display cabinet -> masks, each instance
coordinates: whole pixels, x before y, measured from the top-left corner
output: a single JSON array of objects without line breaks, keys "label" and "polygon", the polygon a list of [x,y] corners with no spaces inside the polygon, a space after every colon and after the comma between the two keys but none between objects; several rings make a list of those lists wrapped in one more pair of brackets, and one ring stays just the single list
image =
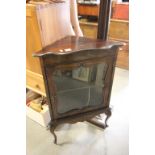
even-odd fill
[{"label": "display cabinet", "polygon": [[54,130],[57,125],[64,123],[73,123],[81,121],[88,121],[95,116],[99,114],[104,113],[108,116],[105,121],[105,128],[107,125],[107,119],[110,117],[111,113],[109,105],[114,73],[117,54],[118,49],[123,43],[112,41],[105,41],[98,39],[90,39],[83,37],[68,36],[61,39],[37,52],[32,55],[36,57],[39,57],[41,64],[42,71],[45,84],[47,98],[51,117],[51,122],[50,127],[51,131],[55,137],[55,143],[57,143],[56,134],[55,136]]}]

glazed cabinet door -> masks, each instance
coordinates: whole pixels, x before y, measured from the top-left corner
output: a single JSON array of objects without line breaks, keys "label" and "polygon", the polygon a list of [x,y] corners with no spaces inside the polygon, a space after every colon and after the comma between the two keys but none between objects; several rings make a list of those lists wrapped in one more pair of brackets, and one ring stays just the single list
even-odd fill
[{"label": "glazed cabinet door", "polygon": [[113,68],[112,59],[111,57],[107,58],[106,56],[106,59],[93,60],[89,61],[89,60],[76,63],[64,64],[58,65],[54,67],[47,67],[46,70],[47,77],[48,87],[50,93],[50,97],[53,110],[55,119],[56,118],[60,118],[66,116],[72,115],[98,109],[103,108],[107,106],[108,96],[106,95],[109,88],[110,82],[112,78],[110,75]]}]

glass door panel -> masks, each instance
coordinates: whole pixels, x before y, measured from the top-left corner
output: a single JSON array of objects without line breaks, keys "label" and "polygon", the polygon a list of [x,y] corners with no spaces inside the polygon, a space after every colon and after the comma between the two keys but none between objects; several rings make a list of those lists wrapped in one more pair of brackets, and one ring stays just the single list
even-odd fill
[{"label": "glass door panel", "polygon": [[56,70],[53,75],[54,84],[55,82],[57,101],[57,111],[59,114],[68,112],[72,110],[77,110],[82,109],[86,107],[94,106],[103,104],[103,93],[104,81],[107,70],[107,64],[103,63],[101,64],[97,64],[89,66],[81,66],[77,68],[73,69],[69,68],[70,69]]}]

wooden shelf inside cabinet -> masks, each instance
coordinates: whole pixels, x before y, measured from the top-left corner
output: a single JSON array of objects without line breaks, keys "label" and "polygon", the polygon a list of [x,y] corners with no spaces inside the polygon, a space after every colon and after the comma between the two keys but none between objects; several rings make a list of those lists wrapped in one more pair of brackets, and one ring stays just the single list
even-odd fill
[{"label": "wooden shelf inside cabinet", "polygon": [[51,124],[50,128],[55,138],[55,144],[57,141],[56,136],[54,132],[55,127],[62,123],[75,123],[81,121],[86,121],[99,114],[104,113],[108,116],[107,117],[105,123],[105,127],[107,126],[106,121],[110,117],[111,113],[109,105],[115,66],[118,48],[123,45],[123,43],[114,41],[105,41],[97,39],[92,39],[84,37],[67,36],[67,37],[61,39],[37,52],[32,55],[36,57],[39,57],[41,64],[46,91],[46,92],[51,119]]}]

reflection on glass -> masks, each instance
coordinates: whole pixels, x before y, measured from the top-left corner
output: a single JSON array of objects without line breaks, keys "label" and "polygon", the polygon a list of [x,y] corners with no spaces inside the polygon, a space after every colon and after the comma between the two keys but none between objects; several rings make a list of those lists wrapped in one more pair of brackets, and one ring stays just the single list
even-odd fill
[{"label": "reflection on glass", "polygon": [[97,64],[89,67],[82,67],[76,68],[72,70],[71,69],[67,69],[64,71],[58,70],[54,72],[53,77],[54,82],[56,86],[57,92],[58,108],[57,106],[58,112],[59,113],[64,113],[74,109],[80,109],[84,107],[97,105],[102,104],[103,98],[103,92],[102,92],[104,85],[104,79],[106,74],[107,68],[107,64]]}]

